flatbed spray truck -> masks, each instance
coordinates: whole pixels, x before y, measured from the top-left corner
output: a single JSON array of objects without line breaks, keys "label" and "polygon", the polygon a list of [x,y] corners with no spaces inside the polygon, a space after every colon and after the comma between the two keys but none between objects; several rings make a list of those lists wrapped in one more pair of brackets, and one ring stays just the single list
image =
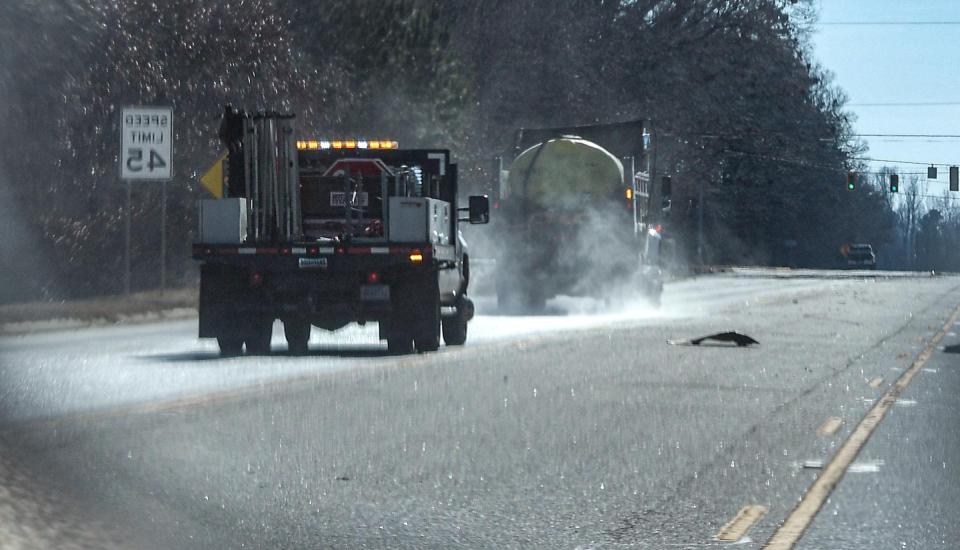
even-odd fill
[{"label": "flatbed spray truck", "polygon": [[610,302],[628,295],[641,295],[658,306],[663,287],[661,265],[662,226],[651,216],[650,173],[645,120],[573,127],[517,130],[512,148],[496,161],[497,182],[494,187],[498,251],[496,272],[498,305],[502,311],[542,311],[547,300],[558,295],[589,296]]},{"label": "flatbed spray truck", "polygon": [[226,107],[218,134],[228,150],[223,198],[200,200],[199,234],[192,253],[200,263],[199,337],[216,338],[222,355],[270,353],[273,321],[281,320],[290,353],[306,354],[312,326],[332,331],[353,323],[378,322],[379,336],[393,353],[438,350],[441,336],[447,345],[464,345],[474,308],[467,294],[469,283],[469,253],[459,230],[459,223],[485,224],[490,220],[487,196],[470,196],[468,207],[459,208],[457,166],[446,149],[400,149],[395,141],[358,139],[315,140],[294,138],[294,115],[273,113],[250,114]]}]

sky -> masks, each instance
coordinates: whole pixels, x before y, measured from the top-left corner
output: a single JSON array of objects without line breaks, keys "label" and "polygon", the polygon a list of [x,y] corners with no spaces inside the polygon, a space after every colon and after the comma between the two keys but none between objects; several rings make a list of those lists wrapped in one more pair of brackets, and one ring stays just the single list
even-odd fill
[{"label": "sky", "polygon": [[[819,63],[835,75],[834,83],[845,91],[849,101],[847,109],[858,117],[853,126],[858,134],[960,134],[960,0],[816,0],[819,10],[819,21],[811,37],[814,56]],[[960,165],[960,138],[864,137],[870,148],[866,156],[870,158],[940,164],[938,179],[929,181],[927,193],[940,196],[947,187],[946,165]],[[903,174],[922,172],[926,177],[926,168],[922,165],[899,164],[895,162],[869,162],[873,171],[885,165],[894,166]],[[892,23],[888,24],[853,24],[849,23]],[[928,105],[945,102],[950,105]]]}]

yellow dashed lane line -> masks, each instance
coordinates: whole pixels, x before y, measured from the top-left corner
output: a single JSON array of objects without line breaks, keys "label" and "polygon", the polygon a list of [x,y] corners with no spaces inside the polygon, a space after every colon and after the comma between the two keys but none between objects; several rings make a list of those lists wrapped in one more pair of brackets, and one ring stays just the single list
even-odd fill
[{"label": "yellow dashed lane line", "polygon": [[934,336],[912,364],[870,409],[811,486],[807,490],[802,499],[763,548],[771,550],[785,550],[793,548],[810,524],[869,438],[887,413],[910,383],[915,374],[921,370],[930,358],[937,346],[960,316],[960,306],[958,306],[940,331]]}]

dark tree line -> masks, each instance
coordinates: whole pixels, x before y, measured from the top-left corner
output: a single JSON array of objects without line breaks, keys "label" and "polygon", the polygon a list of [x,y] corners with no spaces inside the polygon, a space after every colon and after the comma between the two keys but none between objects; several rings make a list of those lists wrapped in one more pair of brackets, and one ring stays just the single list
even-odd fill
[{"label": "dark tree line", "polygon": [[[654,121],[658,142],[657,170],[675,180],[671,224],[681,255],[692,259],[698,233],[703,235],[704,262],[823,265],[834,263],[840,244],[855,241],[881,243],[892,240],[893,205],[878,192],[845,193],[843,181],[860,149],[852,134],[842,95],[810,58],[806,35],[816,15],[811,2],[782,0],[399,0],[326,2],[321,0],[14,0],[0,5],[0,106],[6,126],[0,131],[0,196],[6,233],[0,301],[112,293],[122,288],[124,188],[117,175],[119,108],[125,105],[172,104],[175,114],[175,180],[169,185],[168,281],[190,283],[193,271],[189,250],[195,223],[194,201],[204,195],[196,176],[217,156],[216,124],[223,105],[294,110],[305,133],[382,135],[412,146],[449,147],[459,157],[464,183],[479,190],[490,181],[490,159],[504,149],[518,126],[570,125],[644,118]],[[159,192],[155,185],[133,187],[133,259],[135,288],[153,288],[159,283]]]}]

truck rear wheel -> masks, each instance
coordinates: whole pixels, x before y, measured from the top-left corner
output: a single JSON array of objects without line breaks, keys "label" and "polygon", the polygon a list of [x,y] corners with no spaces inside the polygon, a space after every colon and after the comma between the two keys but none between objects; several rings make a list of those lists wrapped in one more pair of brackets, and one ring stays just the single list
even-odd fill
[{"label": "truck rear wheel", "polygon": [[656,308],[661,308],[661,302],[662,290],[656,290],[650,295],[649,299],[652,306]]},{"label": "truck rear wheel", "polygon": [[543,312],[546,306],[546,298],[540,290],[523,283],[513,283],[501,282],[498,278],[497,291],[497,303],[501,314],[515,315],[530,314],[539,314]]},{"label": "truck rear wheel", "polygon": [[445,344],[449,346],[458,346],[462,345],[466,342],[467,336],[468,315],[466,310],[465,299],[459,298],[457,304],[457,312],[455,316],[442,318],[442,333]]},{"label": "truck rear wheel", "polygon": [[218,336],[217,340],[221,356],[226,357],[232,357],[239,356],[242,352],[244,341],[242,337],[234,335]]},{"label": "truck rear wheel", "polygon": [[261,318],[253,321],[248,329],[247,335],[245,339],[246,345],[247,353],[253,355],[266,355],[270,353],[271,349],[270,345],[272,336],[273,318]]},{"label": "truck rear wheel", "polygon": [[388,351],[393,354],[408,354],[413,352],[413,341],[409,334],[403,333],[393,333],[388,338]]},{"label": "truck rear wheel", "polygon": [[311,324],[305,320],[299,319],[287,319],[283,321],[284,333],[287,343],[289,353],[296,355],[305,355],[308,351],[308,345],[311,329]]},{"label": "truck rear wheel", "polygon": [[439,292],[436,276],[425,285],[420,298],[418,321],[418,333],[414,340],[417,351],[422,352],[430,352],[439,350],[441,334],[441,308]]}]

